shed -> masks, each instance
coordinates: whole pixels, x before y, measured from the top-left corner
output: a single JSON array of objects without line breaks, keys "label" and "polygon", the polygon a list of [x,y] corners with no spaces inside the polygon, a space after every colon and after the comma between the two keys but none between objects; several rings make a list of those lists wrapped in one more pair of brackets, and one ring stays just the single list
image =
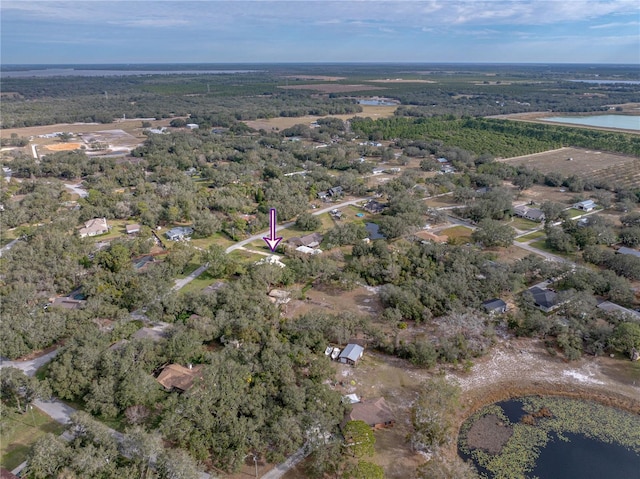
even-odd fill
[{"label": "shed", "polygon": [[364,349],[363,347],[359,345],[354,343],[349,343],[339,355],[338,359],[341,363],[355,365],[360,359],[363,355]]},{"label": "shed", "polygon": [[126,225],[125,228],[127,234],[134,234],[139,233],[141,228],[139,224],[133,224],[129,225]]},{"label": "shed", "polygon": [[597,207],[596,206],[595,202],[592,200],[584,200],[573,205],[573,208],[584,211],[588,212],[593,210]]},{"label": "shed", "polygon": [[507,304],[501,299],[497,298],[493,298],[482,303],[482,305],[486,311],[490,314],[496,314],[505,313],[507,310]]},{"label": "shed", "polygon": [[378,398],[353,404],[351,413],[347,416],[349,421],[354,421],[359,420],[363,421],[371,427],[375,429],[379,429],[388,427],[392,427],[395,423],[395,418],[391,410],[383,397]]}]

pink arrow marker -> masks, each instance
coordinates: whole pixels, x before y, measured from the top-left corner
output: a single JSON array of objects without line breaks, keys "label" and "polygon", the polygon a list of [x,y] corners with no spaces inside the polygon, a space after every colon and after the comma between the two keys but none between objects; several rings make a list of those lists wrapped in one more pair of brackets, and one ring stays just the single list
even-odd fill
[{"label": "pink arrow marker", "polygon": [[271,207],[270,212],[270,237],[263,237],[263,239],[267,244],[273,253],[282,239],[282,237],[276,237],[276,222],[277,224],[276,215],[276,209]]}]

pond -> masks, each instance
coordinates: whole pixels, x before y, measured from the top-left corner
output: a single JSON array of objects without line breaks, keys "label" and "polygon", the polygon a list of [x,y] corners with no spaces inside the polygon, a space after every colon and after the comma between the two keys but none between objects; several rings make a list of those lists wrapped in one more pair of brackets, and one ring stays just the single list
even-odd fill
[{"label": "pond", "polygon": [[386,237],[380,233],[379,232],[379,225],[375,223],[369,222],[365,223],[365,225],[366,230],[369,234],[368,238],[371,240],[381,239],[385,239]]},{"label": "pond", "polygon": [[554,397],[527,397],[496,403],[486,407],[468,419],[463,425],[460,432],[459,453],[464,460],[471,460],[483,477],[489,478],[586,479],[616,478],[625,479],[640,479],[640,417],[634,414],[588,401]]}]

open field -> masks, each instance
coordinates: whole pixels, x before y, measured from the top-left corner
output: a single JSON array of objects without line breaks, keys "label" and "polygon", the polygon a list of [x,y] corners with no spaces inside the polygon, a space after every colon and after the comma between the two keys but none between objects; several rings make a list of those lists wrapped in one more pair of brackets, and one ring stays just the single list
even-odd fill
[{"label": "open field", "polygon": [[0,424],[2,439],[0,442],[0,465],[6,469],[11,470],[15,468],[24,461],[31,446],[37,439],[50,432],[56,435],[63,433],[64,427],[36,408],[32,408],[28,413],[22,415],[4,408]]},{"label": "open field", "polygon": [[82,144],[74,142],[69,142],[71,143],[60,143],[56,144],[46,145],[45,148],[52,151],[68,151],[75,150],[81,148]]},{"label": "open field", "polygon": [[616,186],[633,187],[640,186],[640,159],[635,157],[598,151],[566,147],[555,150],[501,160],[513,165],[521,165],[538,170],[544,173],[557,172],[567,176],[575,175],[590,180],[595,179],[609,181]]},{"label": "open field", "polygon": [[438,83],[432,80],[416,79],[410,79],[396,78],[394,79],[383,79],[367,80],[368,82],[377,83],[388,83],[392,84],[399,83]]},{"label": "open field", "polygon": [[170,119],[154,120],[128,119],[130,120],[120,120],[110,124],[92,123],[66,123],[50,125],[19,128],[1,129],[2,137],[9,138],[12,133],[16,133],[19,137],[29,137],[60,132],[83,133],[104,131],[113,128],[120,129],[139,138],[146,138],[142,134],[142,121],[149,121],[154,128],[169,125]]},{"label": "open field", "polygon": [[[267,130],[286,129],[298,124],[311,124],[321,117],[308,115],[300,117],[281,117],[266,119],[253,120],[244,122],[248,126],[257,130],[263,129]],[[361,117],[370,117],[374,119],[386,117],[392,117],[397,107],[395,106],[380,106],[362,105],[363,111],[359,113],[336,115],[329,115],[333,118],[338,118],[344,121],[356,116]]]}]

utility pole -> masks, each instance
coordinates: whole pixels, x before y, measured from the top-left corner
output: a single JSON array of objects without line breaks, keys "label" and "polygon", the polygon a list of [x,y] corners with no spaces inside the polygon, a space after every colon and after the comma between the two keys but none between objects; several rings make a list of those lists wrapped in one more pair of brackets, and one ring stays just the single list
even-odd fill
[{"label": "utility pole", "polygon": [[256,454],[253,454],[253,458],[255,466],[255,475],[256,479],[258,479],[258,469],[257,458]]}]

